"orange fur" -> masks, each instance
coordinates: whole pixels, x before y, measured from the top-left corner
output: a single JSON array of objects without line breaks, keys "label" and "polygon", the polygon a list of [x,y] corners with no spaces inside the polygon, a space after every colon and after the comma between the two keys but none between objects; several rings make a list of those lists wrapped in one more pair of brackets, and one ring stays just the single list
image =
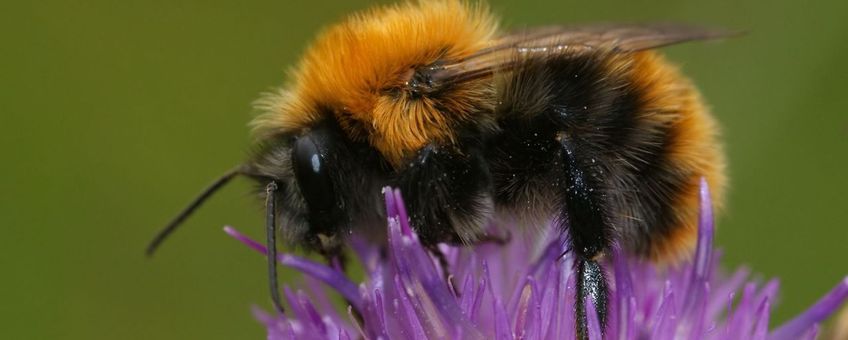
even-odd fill
[{"label": "orange fur", "polygon": [[[449,120],[468,120],[470,113],[461,111],[453,112],[460,117],[447,117],[426,100],[413,101],[395,98],[388,90],[402,86],[413,67],[431,64],[440,59],[459,59],[487,46],[496,33],[496,22],[482,6],[473,7],[458,1],[440,0],[417,3],[409,3],[379,8],[357,14],[323,32],[305,54],[298,67],[292,72],[293,84],[283,91],[267,97],[260,104],[267,113],[256,120],[254,124],[261,134],[295,131],[308,126],[320,118],[321,110],[330,110],[352,139],[366,139],[396,166],[410,153],[416,151],[429,142],[444,142],[454,139],[448,124]],[[476,89],[467,89],[471,92],[461,97],[474,97]]]},{"label": "orange fur", "polygon": [[713,202],[717,211],[721,210],[727,180],[725,176],[725,162],[721,146],[717,140],[718,126],[703,103],[700,95],[691,82],[680,74],[676,67],[666,61],[657,53],[649,51],[634,54],[632,81],[645,90],[644,94],[648,104],[644,111],[645,118],[651,120],[659,120],[672,125],[673,140],[670,146],[669,161],[675,163],[675,168],[691,177],[687,184],[687,188],[677,196],[675,210],[677,219],[681,224],[668,235],[656,237],[649,257],[653,260],[675,262],[691,252],[696,242],[699,207],[699,184],[700,176],[704,176],[710,186]]}]

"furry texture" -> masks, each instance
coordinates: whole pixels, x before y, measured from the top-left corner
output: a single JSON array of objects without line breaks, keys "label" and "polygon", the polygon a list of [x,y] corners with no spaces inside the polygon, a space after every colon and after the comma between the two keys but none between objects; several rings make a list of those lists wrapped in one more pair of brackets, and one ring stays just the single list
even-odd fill
[{"label": "furry texture", "polygon": [[[333,191],[339,194],[340,209],[359,210],[376,206],[370,196],[380,185],[398,185],[407,189],[416,225],[445,230],[419,230],[426,242],[453,241],[472,242],[483,234],[486,221],[493,213],[515,217],[526,225],[541,225],[558,215],[565,229],[569,196],[564,183],[562,145],[572,147],[577,156],[571,159],[590,183],[584,188],[603,209],[603,249],[613,240],[620,240],[628,250],[654,260],[675,260],[692,249],[695,235],[698,178],[704,175],[715,192],[717,205],[721,205],[725,183],[723,155],[716,140],[717,128],[694,87],[657,53],[622,51],[613,39],[592,48],[543,48],[544,53],[513,55],[514,67],[468,81],[433,85],[428,72],[502,43],[521,41],[521,35],[500,35],[493,17],[483,8],[449,0],[440,0],[383,7],[357,14],[321,33],[292,73],[291,83],[278,93],[267,96],[259,104],[266,112],[254,122],[262,147],[251,161],[264,178],[276,179],[284,187],[281,215],[293,242],[317,239],[309,229],[307,204],[291,172],[290,140],[313,134],[312,129],[329,124],[339,133],[330,159]],[[698,35],[660,31],[619,30],[614,32],[637,32],[621,42],[638,42],[641,49],[681,41]],[[359,213],[339,212],[343,226],[324,226],[312,228],[355,232]],[[426,163],[416,161],[426,147],[440,151]],[[593,43],[609,39],[609,35],[582,34]],[[562,47],[553,37],[532,42]],[[476,153],[485,155],[482,163],[469,157]],[[503,48],[495,55],[509,55]],[[567,31],[557,37],[569,37]]]},{"label": "furry texture", "polygon": [[592,52],[555,53],[521,60],[522,67],[506,77],[500,89],[497,115],[501,126],[510,126],[493,141],[489,156],[498,206],[501,214],[515,216],[522,225],[544,225],[545,219],[558,215],[566,230],[569,217],[562,208],[570,203],[569,192],[574,190],[574,184],[552,180],[566,178],[558,139],[565,139],[573,149],[575,165],[591,175],[587,177],[588,195],[602,208],[603,224],[589,227],[612,229],[607,235],[620,241],[625,249],[657,261],[678,259],[693,249],[696,229],[698,180],[703,175],[715,190],[716,204],[720,206],[725,186],[723,153],[716,139],[717,129],[694,87],[660,56],[653,52],[622,53],[601,50]]},{"label": "furry texture", "polygon": [[[618,219],[621,239],[639,254],[655,260],[677,261],[687,255],[694,247],[697,231],[698,196],[699,178],[703,176],[713,190],[715,209],[721,209],[726,185],[724,170],[725,162],[721,146],[717,139],[718,131],[716,123],[703,104],[700,95],[688,79],[682,76],[676,68],[655,52],[641,52],[633,55],[631,60],[612,59],[608,67],[629,79],[632,90],[640,94],[635,107],[633,126],[628,127],[630,138],[620,136],[616,139],[621,145],[621,152],[616,155],[627,174],[616,177],[614,185],[624,188]],[[639,138],[647,138],[640,144]]]},{"label": "furry texture", "polygon": [[339,254],[353,230],[364,237],[373,236],[372,241],[379,243],[384,241],[376,230],[383,215],[381,207],[380,193],[389,173],[384,169],[388,167],[376,151],[364,144],[348,140],[339,126],[331,119],[309,127],[311,135],[319,143],[327,173],[328,185],[334,196],[329,209],[319,212],[309,205],[306,198],[315,187],[306,187],[298,181],[294,169],[311,160],[296,159],[292,153],[294,136],[277,135],[258,145],[245,171],[258,182],[257,192],[264,201],[265,195],[264,186],[273,179],[278,185],[276,211],[278,229],[289,246],[302,246],[308,250],[315,250],[326,256],[331,257]]},{"label": "furry texture", "polygon": [[299,65],[292,73],[293,83],[278,93],[270,95],[260,101],[260,108],[268,112],[253,122],[260,135],[298,131],[324,118],[321,107],[327,107],[353,140],[368,141],[396,166],[426,144],[432,142],[445,143],[454,142],[453,126],[479,118],[480,111],[491,111],[491,85],[482,82],[463,84],[448,92],[422,98],[417,98],[405,90],[416,68],[432,65],[440,60],[457,60],[487,46],[496,33],[495,21],[482,6],[473,7],[457,1],[439,0],[382,7],[357,14],[323,32],[305,54]]}]

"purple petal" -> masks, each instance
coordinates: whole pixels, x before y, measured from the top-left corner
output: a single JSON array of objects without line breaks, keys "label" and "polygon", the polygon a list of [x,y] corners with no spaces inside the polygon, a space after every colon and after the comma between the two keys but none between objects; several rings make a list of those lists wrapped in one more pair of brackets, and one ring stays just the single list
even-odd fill
[{"label": "purple petal", "polygon": [[704,303],[701,301],[704,297],[700,293],[704,284],[710,280],[709,276],[713,269],[711,265],[712,256],[712,248],[714,229],[714,224],[710,192],[705,178],[700,178],[700,204],[699,225],[697,243],[694,261],[686,294],[685,313],[696,306]]},{"label": "purple petal", "polygon": [[[368,338],[368,337],[365,332],[360,325],[354,312],[352,306],[348,306],[347,311],[348,320],[350,321],[350,324],[352,324],[361,338]],[[385,336],[384,334],[381,335]]]},{"label": "purple petal", "polygon": [[[396,309],[400,309],[400,312],[396,311],[396,315],[400,317],[400,321],[404,321],[407,326],[406,329],[405,336],[410,336],[414,339],[425,339],[426,337],[424,330],[412,305],[412,303],[409,299],[406,293],[406,289],[400,280],[398,276],[395,276],[394,281],[394,285],[395,289],[398,294],[395,305]],[[399,306],[397,303],[399,300]]]},{"label": "purple petal", "polygon": [[531,297],[533,294],[533,289],[529,283],[523,286],[524,288],[521,293],[516,314],[515,326],[513,332],[518,338],[526,338],[526,333],[529,310],[531,308]]},{"label": "purple petal", "polygon": [[356,308],[360,308],[363,303],[358,289],[356,285],[347,279],[341,272],[314,261],[293,255],[287,254],[281,254],[277,257],[280,264],[296,269],[321,281],[331,286],[346,299]]},{"label": "purple petal", "polygon": [[237,231],[236,229],[230,226],[225,226],[224,230],[227,234],[253,249],[265,255],[267,254],[267,250],[265,246],[258,242],[253,240]]},{"label": "purple petal", "polygon": [[[294,268],[323,282],[331,286],[353,305],[357,308],[361,307],[363,302],[355,284],[348,280],[346,276],[340,272],[327,266],[311,260],[289,254],[279,254],[277,259],[280,264]],[[265,246],[255,241],[240,233],[232,227],[228,226],[224,228],[225,232],[260,253],[267,255],[267,250]]]},{"label": "purple petal", "polygon": [[387,186],[382,189],[384,197],[386,209],[386,216],[391,217],[398,215],[397,209],[397,205],[394,200],[394,193],[392,188]]},{"label": "purple petal", "polygon": [[406,210],[406,206],[402,197],[399,189],[395,189],[394,192],[395,202],[397,209],[397,214],[401,224],[403,234],[408,236],[413,234],[412,230],[409,223],[410,222]]},{"label": "purple petal", "polygon": [[[565,242],[556,229],[543,234],[544,243],[514,241],[504,246],[488,244],[471,247],[454,247],[439,245],[438,249],[445,254],[452,276],[462,279],[460,287],[452,287],[443,280],[441,265],[421,243],[412,227],[399,191],[388,187],[384,191],[388,224],[388,245],[383,250],[360,239],[352,240],[352,246],[366,272],[365,280],[356,285],[340,271],[319,263],[289,254],[281,254],[277,260],[329,285],[310,284],[295,292],[285,286],[285,296],[292,307],[287,315],[272,315],[254,310],[255,317],[267,327],[269,339],[348,339],[354,334],[357,338],[376,339],[406,338],[543,339],[574,338],[576,329],[573,259],[569,253],[560,259]],[[709,189],[701,179],[698,240],[691,264],[660,270],[614,246],[608,269],[611,295],[606,329],[602,330],[594,304],[586,303],[589,339],[714,339],[813,339],[818,332],[818,324],[848,298],[848,277],[806,312],[769,334],[768,330],[771,308],[779,287],[776,279],[764,284],[746,281],[749,272],[743,268],[728,276],[717,269],[719,254],[713,250],[714,226]],[[352,302],[347,311],[339,311],[328,302],[327,293],[333,289]],[[226,232],[258,252],[265,253],[264,246],[227,227]],[[733,297],[741,289],[741,299],[733,306]],[[456,288],[462,288],[457,296],[453,293]]]},{"label": "purple petal", "polygon": [[506,310],[501,300],[494,292],[491,285],[492,280],[487,262],[483,261],[482,267],[483,275],[487,284],[487,291],[492,298],[492,306],[494,313],[495,334],[495,339],[499,340],[503,339],[504,340],[512,338],[512,336],[509,332],[508,326],[509,322],[506,314]]},{"label": "purple petal", "polygon": [[613,254],[613,259],[614,275],[616,286],[614,293],[614,297],[617,307],[618,313],[614,314],[615,320],[612,324],[616,326],[617,332],[623,334],[622,337],[626,338],[626,334],[629,334],[629,326],[634,312],[631,308],[630,303],[633,293],[631,273],[624,258],[624,255],[616,245]]},{"label": "purple petal", "polygon": [[794,339],[798,338],[807,331],[836,311],[845,301],[848,296],[848,277],[845,277],[841,282],[809,309],[777,329],[771,333],[768,339],[773,340]]},{"label": "purple petal", "polygon": [[762,302],[757,312],[756,323],[752,339],[757,340],[765,340],[768,328],[769,320],[770,304],[770,300],[767,296]]}]

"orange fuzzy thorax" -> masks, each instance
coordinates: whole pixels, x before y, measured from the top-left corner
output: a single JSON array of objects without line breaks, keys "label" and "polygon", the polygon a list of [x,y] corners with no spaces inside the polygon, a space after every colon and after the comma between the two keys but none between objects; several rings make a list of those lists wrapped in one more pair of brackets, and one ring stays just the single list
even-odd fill
[{"label": "orange fuzzy thorax", "polygon": [[[392,163],[396,165],[406,156],[430,142],[445,142],[453,139],[450,121],[471,119],[462,110],[468,103],[453,103],[452,118],[437,109],[433,99],[410,100],[391,91],[403,86],[414,68],[431,64],[439,60],[459,59],[487,46],[496,33],[496,22],[483,7],[471,7],[458,1],[431,1],[422,4],[409,3],[379,8],[353,15],[343,22],[324,31],[307,51],[293,74],[291,86],[265,99],[263,103],[268,113],[254,123],[263,132],[289,132],[304,129],[320,119],[329,110],[352,139],[368,141]],[[465,93],[457,93],[457,97],[467,97],[475,89],[466,89]]]}]

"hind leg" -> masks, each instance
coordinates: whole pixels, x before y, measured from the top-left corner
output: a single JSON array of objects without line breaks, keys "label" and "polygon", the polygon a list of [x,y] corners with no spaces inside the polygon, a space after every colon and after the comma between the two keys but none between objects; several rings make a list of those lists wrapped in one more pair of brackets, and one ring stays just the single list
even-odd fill
[{"label": "hind leg", "polygon": [[564,136],[559,136],[561,160],[564,170],[559,185],[564,189],[560,193],[562,200],[565,204],[559,215],[560,226],[569,236],[569,246],[575,257],[577,274],[576,285],[576,316],[577,334],[580,339],[588,339],[588,319],[586,303],[591,303],[597,315],[601,330],[605,329],[608,304],[608,284],[602,267],[599,263],[600,257],[608,250],[612,228],[605,217],[604,192],[601,187],[603,185],[597,170],[591,166],[592,162],[581,162],[574,150],[575,145]]}]

